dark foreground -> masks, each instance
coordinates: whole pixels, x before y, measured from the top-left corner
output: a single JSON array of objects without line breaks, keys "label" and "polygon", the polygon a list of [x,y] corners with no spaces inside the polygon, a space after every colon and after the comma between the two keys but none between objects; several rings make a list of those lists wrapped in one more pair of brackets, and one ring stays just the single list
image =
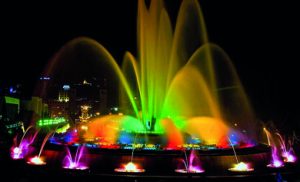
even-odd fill
[{"label": "dark foreground", "polygon": [[[287,165],[283,168],[279,169],[268,169],[257,172],[257,171],[245,173],[235,173],[227,171],[220,173],[215,173],[212,171],[201,174],[184,174],[157,172],[159,173],[148,173],[132,174],[108,172],[98,172],[92,169],[83,171],[66,170],[58,167],[56,168],[50,168],[46,166],[30,166],[23,160],[19,160],[15,161],[10,159],[8,147],[2,145],[0,148],[0,159],[1,175],[2,181],[14,181],[19,182],[40,181],[44,182],[68,181],[73,182],[78,181],[82,182],[91,181],[131,181],[135,182],[142,181],[148,182],[153,181],[161,182],[170,181],[244,181],[267,182],[271,181],[281,182],[285,181],[300,182],[300,168],[299,161],[297,164]],[[156,171],[165,171],[164,166],[158,166]]]}]

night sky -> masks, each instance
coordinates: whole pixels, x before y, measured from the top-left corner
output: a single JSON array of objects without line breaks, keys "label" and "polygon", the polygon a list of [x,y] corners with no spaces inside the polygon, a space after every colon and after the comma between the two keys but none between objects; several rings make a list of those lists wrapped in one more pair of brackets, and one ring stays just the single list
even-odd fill
[{"label": "night sky", "polygon": [[[298,80],[299,69],[296,65],[299,60],[299,30],[298,26],[300,14],[295,3],[283,1],[276,2],[272,1],[265,2],[249,0],[244,1],[200,0],[206,23],[210,40],[223,48],[233,60],[241,79],[256,111],[262,120],[292,120],[294,123],[300,119],[300,114]],[[87,36],[95,39],[106,47],[117,60],[121,60],[125,51],[129,50],[135,54],[136,46],[136,14],[137,0],[111,0],[107,2],[100,1],[96,3],[86,2],[75,3],[70,1],[69,4],[53,3],[33,4],[16,2],[2,5],[0,9],[1,37],[1,49],[0,60],[1,68],[0,77],[1,83],[20,82],[24,85],[26,93],[30,93],[34,84],[39,77],[45,65],[60,47],[73,38],[80,36]],[[166,0],[168,10],[173,18],[177,11],[179,0]],[[9,70],[8,75],[4,70]]]}]

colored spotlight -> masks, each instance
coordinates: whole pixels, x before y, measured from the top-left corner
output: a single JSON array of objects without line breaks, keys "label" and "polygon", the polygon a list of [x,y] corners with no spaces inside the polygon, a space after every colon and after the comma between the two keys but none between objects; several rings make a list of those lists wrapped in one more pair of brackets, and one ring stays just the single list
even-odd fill
[{"label": "colored spotlight", "polygon": [[30,158],[28,162],[27,163],[31,165],[46,165],[46,162],[44,161],[43,160],[41,157],[36,156],[31,158]]},{"label": "colored spotlight", "polygon": [[237,172],[249,172],[255,170],[249,166],[249,164],[242,162],[237,163],[239,164],[234,164],[234,167],[232,168],[227,169],[230,171]]},{"label": "colored spotlight", "polygon": [[123,172],[134,173],[138,173],[145,172],[145,170],[143,169],[138,168],[137,165],[132,162],[130,162],[128,163],[121,168],[117,168],[116,167],[115,172]]}]

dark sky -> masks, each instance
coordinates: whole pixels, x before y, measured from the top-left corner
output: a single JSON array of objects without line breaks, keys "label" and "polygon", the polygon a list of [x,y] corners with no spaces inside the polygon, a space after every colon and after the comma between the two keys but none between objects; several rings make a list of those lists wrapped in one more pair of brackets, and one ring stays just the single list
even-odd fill
[{"label": "dark sky", "polygon": [[[279,118],[284,118],[299,112],[299,104],[298,75],[299,71],[296,65],[299,59],[298,53],[299,45],[299,12],[296,5],[290,1],[275,1],[247,0],[242,1],[236,0],[200,0],[206,22],[210,40],[224,48],[232,59],[235,65],[248,94],[252,101],[255,109],[259,111],[262,118],[267,119],[274,115]],[[14,2],[0,5],[0,13],[1,51],[0,58],[1,69],[0,80],[8,82],[13,81],[23,82],[25,86],[32,87],[42,71],[44,66],[59,48],[73,38],[80,36],[88,36],[95,39],[105,46],[117,59],[121,59],[126,49],[135,52],[136,46],[136,0],[108,0],[95,3],[84,1],[79,3],[69,2],[69,4],[57,2],[35,4]],[[167,6],[172,16],[176,15],[179,0],[166,0]],[[4,70],[9,70],[8,75]]]}]

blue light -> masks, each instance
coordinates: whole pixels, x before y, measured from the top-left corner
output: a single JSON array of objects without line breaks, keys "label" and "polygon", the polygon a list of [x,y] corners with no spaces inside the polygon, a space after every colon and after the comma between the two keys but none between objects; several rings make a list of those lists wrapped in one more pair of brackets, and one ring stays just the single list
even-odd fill
[{"label": "blue light", "polygon": [[134,142],[134,138],[133,138],[132,134],[125,132],[120,132],[119,137],[119,138],[118,142],[122,144],[129,144]]},{"label": "blue light", "polygon": [[9,93],[13,94],[16,93],[16,90],[12,87],[9,88]]},{"label": "blue light", "polygon": [[65,91],[70,90],[70,85],[63,85],[63,88]]},{"label": "blue light", "polygon": [[64,138],[64,140],[66,143],[70,143],[74,142],[74,141],[77,137],[77,135],[75,131],[69,131],[71,132],[67,132]]},{"label": "blue light", "polygon": [[239,143],[240,139],[240,134],[237,132],[233,130],[232,129],[229,133],[229,139],[230,139],[232,144],[235,145],[237,145]]},{"label": "blue light", "polygon": [[91,144],[87,143],[86,146],[90,148],[94,147],[93,146],[93,144]]}]

